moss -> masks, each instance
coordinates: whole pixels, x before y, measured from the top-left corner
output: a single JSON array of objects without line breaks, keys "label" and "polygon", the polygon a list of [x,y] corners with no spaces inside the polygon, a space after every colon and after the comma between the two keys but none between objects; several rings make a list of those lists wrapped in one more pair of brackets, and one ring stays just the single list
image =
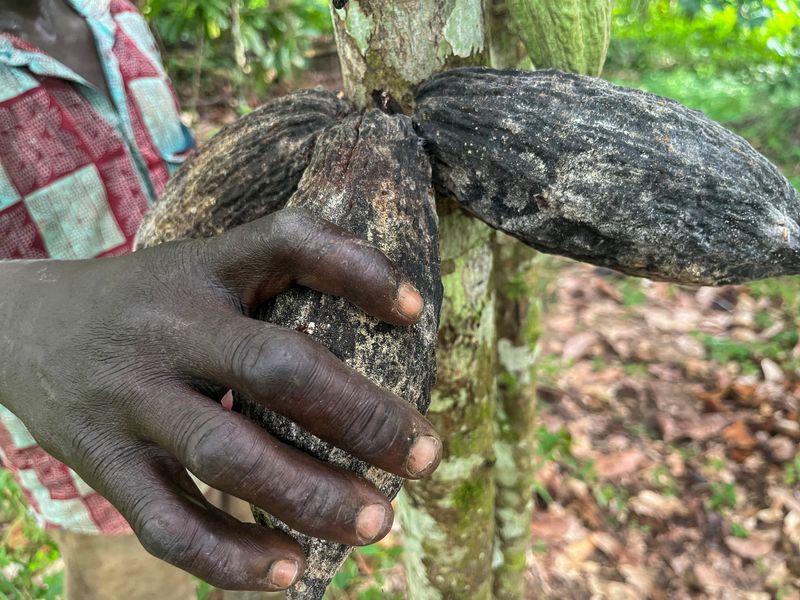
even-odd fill
[{"label": "moss", "polygon": [[[490,246],[485,242],[492,234],[460,211],[448,213],[446,207],[439,217],[443,228],[441,247],[451,266],[444,278],[445,301],[442,309],[438,373],[436,391],[428,417],[443,437],[445,459],[429,481],[409,482],[406,487],[409,503],[418,511],[424,510],[446,534],[447,546],[428,540],[421,541],[426,576],[445,598],[466,597],[484,600],[491,598],[491,562],[494,534],[494,498],[493,459],[494,433],[493,420],[496,390],[494,382],[495,362],[493,255]],[[418,586],[409,580],[409,590]]]},{"label": "moss", "polygon": [[359,89],[364,99],[355,101],[362,106],[372,106],[371,91],[376,90],[382,90],[387,92],[407,110],[413,105],[413,86],[403,79],[397,70],[386,64],[378,52],[368,50],[365,56],[366,66],[365,77]]},{"label": "moss", "polygon": [[462,515],[466,518],[469,518],[469,515],[475,504],[481,501],[486,491],[485,486],[478,481],[474,480],[465,480],[452,492],[452,499],[454,507],[460,510]]}]

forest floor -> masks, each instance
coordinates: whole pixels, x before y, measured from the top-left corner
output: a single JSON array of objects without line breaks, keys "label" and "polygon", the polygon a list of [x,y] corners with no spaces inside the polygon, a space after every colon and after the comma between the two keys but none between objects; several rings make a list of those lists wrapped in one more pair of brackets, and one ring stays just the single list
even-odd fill
[{"label": "forest floor", "polygon": [[544,456],[538,476],[537,508],[532,525],[534,550],[530,574],[531,597],[570,598],[687,598],[692,597],[800,600],[800,347],[798,336],[800,279],[774,280],[741,287],[691,289],[627,278],[589,266],[558,260],[558,275],[544,320],[539,377],[540,450]]}]

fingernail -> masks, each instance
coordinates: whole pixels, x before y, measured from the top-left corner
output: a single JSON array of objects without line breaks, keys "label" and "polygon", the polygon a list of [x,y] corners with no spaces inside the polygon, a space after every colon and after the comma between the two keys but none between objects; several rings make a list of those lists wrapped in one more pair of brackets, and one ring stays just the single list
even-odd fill
[{"label": "fingernail", "polygon": [[407,470],[411,476],[417,476],[427,471],[434,462],[438,461],[441,451],[441,443],[437,438],[430,436],[422,436],[416,442],[412,448],[407,463]]},{"label": "fingernail", "polygon": [[397,301],[398,309],[405,317],[413,319],[419,316],[423,308],[423,299],[417,290],[410,283],[402,283],[399,289]]},{"label": "fingernail", "polygon": [[381,504],[373,504],[362,509],[357,518],[357,533],[360,539],[365,542],[370,542],[374,540],[384,528],[386,516],[386,510]]},{"label": "fingernail", "polygon": [[298,565],[296,561],[284,559],[275,562],[270,569],[269,574],[269,580],[272,585],[281,588],[287,588],[293,584],[298,574]]}]

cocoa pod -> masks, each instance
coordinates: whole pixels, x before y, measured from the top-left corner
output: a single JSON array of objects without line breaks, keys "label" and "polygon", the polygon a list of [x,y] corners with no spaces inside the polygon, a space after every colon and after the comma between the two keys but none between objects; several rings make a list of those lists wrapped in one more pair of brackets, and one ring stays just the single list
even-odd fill
[{"label": "cocoa pod", "polygon": [[611,19],[613,0],[560,0],[556,2],[549,0],[507,0],[508,8],[515,30],[523,41],[535,66],[556,68],[568,72],[597,76],[601,73],[606,57],[611,35]]},{"label": "cocoa pod", "polygon": [[147,215],[137,234],[137,247],[153,246],[159,243],[185,238],[209,237],[282,208],[294,192],[311,156],[317,135],[351,110],[350,106],[330,92],[319,90],[304,90],[269,102],[224,128],[187,161],[169,183],[161,197]]},{"label": "cocoa pod", "polygon": [[[439,310],[443,292],[440,279],[438,248],[438,226],[428,159],[408,117],[387,115],[374,109],[362,115],[352,115],[319,136],[311,162],[287,207],[303,207],[372,243],[398,263],[422,295],[426,305],[421,320],[411,328],[393,327],[366,315],[347,301],[297,287],[282,294],[261,316],[272,323],[305,332],[329,348],[340,359],[381,386],[414,404],[423,413],[427,411],[434,378]],[[321,459],[353,471],[374,483],[390,499],[402,488],[403,479],[371,466],[326,443],[269,409],[244,401],[242,412],[280,439]],[[254,510],[259,522],[284,529],[299,541],[309,560],[306,574],[289,592],[289,598],[318,600],[352,548],[296,533],[259,509]]]},{"label": "cocoa pod", "polygon": [[440,192],[453,197],[476,216],[539,250],[619,270],[623,273],[684,284],[719,285],[800,272],[800,195],[768,160],[737,136],[700,113],[667,99],[592,78],[551,71],[497,71],[489,69],[452,69],[430,79],[417,90],[414,124],[431,155],[434,183]]}]

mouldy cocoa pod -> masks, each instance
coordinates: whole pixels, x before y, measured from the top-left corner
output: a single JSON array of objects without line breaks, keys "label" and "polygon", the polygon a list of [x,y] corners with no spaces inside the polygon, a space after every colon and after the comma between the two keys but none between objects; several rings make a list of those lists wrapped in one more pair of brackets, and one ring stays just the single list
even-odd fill
[{"label": "mouldy cocoa pod", "polygon": [[[423,413],[427,411],[435,375],[435,350],[442,291],[439,268],[437,220],[428,159],[410,121],[406,116],[390,116],[375,110],[349,117],[320,135],[311,162],[287,207],[303,207],[372,243],[400,265],[425,300],[425,311],[419,323],[409,328],[393,327],[368,316],[344,300],[299,287],[280,295],[262,317],[275,324],[309,333],[347,364],[385,388],[414,404]],[[269,409],[245,402],[243,412],[277,437],[323,460],[352,470],[374,483],[388,498],[395,497],[404,480],[369,465],[324,442]],[[279,523],[258,508],[254,511],[261,523],[280,526],[299,541],[309,560],[304,577],[289,592],[289,598],[321,599],[328,584],[350,552],[349,547],[304,536]]]},{"label": "mouldy cocoa pod", "polygon": [[524,72],[483,69],[453,69],[432,78],[420,87],[413,120],[431,155],[435,186],[480,218],[537,249],[616,269],[628,274],[685,284],[718,285],[800,272],[800,195],[772,164],[745,141],[700,113],[655,95],[616,86],[597,79],[549,71]]},{"label": "mouldy cocoa pod", "polygon": [[148,214],[137,235],[137,248],[184,238],[209,237],[282,208],[293,193],[310,159],[317,135],[351,110],[350,106],[330,92],[319,90],[305,90],[273,100],[224,128],[187,161],[170,182],[162,196]]},{"label": "mouldy cocoa pod", "polygon": [[508,10],[514,24],[514,28],[525,44],[533,65],[551,67],[570,72],[598,76],[601,72],[606,56],[611,34],[611,14],[613,6],[613,0],[507,0]]}]

